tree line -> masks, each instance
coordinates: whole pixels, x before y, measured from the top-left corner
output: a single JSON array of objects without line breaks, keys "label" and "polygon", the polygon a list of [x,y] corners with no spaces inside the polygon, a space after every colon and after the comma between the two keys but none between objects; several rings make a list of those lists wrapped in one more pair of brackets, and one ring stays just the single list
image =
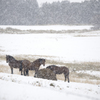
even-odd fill
[{"label": "tree line", "polygon": [[52,25],[56,24],[65,25],[94,25],[99,27],[100,25],[100,0],[85,0],[84,2],[78,3],[72,3],[66,0],[61,2],[45,3],[40,7],[39,8],[37,0],[5,0],[1,0],[0,3],[0,23],[1,25],[5,24],[14,25]]}]

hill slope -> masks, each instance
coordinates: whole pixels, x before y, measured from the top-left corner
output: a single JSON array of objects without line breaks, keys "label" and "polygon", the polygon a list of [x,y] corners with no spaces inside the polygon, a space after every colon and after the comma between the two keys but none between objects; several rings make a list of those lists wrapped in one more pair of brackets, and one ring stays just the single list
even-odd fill
[{"label": "hill slope", "polygon": [[18,75],[14,75],[2,73],[0,73],[0,100],[31,100],[56,100],[54,99],[61,100],[67,100],[65,99],[72,100],[99,100],[100,98],[99,93],[100,95],[100,86],[87,84],[77,83],[70,83],[59,81],[55,81],[40,79],[31,77],[27,77]]}]

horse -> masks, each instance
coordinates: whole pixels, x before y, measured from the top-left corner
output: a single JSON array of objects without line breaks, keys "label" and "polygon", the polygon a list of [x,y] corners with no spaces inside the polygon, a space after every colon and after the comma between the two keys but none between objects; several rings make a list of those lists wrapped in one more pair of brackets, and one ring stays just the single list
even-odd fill
[{"label": "horse", "polygon": [[11,69],[11,74],[13,74],[13,68],[19,68],[19,71],[21,71],[21,76],[22,74],[22,67],[21,69],[22,64],[22,60],[17,60],[13,57],[9,55],[6,55],[6,63],[8,63]]},{"label": "horse", "polygon": [[22,61],[22,65],[21,68],[24,69],[24,76],[29,75],[28,72],[29,69],[28,68],[31,64],[33,62],[29,62],[31,61],[25,59],[25,60]]},{"label": "horse", "polygon": [[24,68],[24,75],[28,75],[28,71],[31,70],[35,70],[35,74],[34,77],[36,77],[38,71],[41,65],[43,64],[43,66],[45,66],[45,62],[46,60],[42,58],[40,58],[36,60],[32,62],[31,62],[27,60],[23,60],[22,63],[22,68]]},{"label": "horse", "polygon": [[67,77],[68,81],[69,84],[69,69],[67,67],[63,66],[59,67],[55,65],[48,65],[50,66],[45,67],[50,69],[56,74],[62,74],[63,73],[65,77],[65,82]]}]

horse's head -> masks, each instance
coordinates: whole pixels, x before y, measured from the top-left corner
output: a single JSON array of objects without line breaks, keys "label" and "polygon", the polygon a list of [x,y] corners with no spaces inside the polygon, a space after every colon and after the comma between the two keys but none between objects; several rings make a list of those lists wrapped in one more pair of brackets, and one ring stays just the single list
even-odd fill
[{"label": "horse's head", "polygon": [[47,68],[51,70],[52,70],[52,66],[47,66],[49,67],[45,67]]},{"label": "horse's head", "polygon": [[45,68],[48,68],[53,71],[53,69],[54,71],[57,66],[55,65],[51,65]]},{"label": "horse's head", "polygon": [[39,59],[40,64],[44,64],[42,65],[45,66],[45,61],[47,60],[43,59]]},{"label": "horse's head", "polygon": [[6,63],[10,62],[9,61],[9,55],[6,55]]},{"label": "horse's head", "polygon": [[6,55],[6,62],[8,63],[14,60],[15,60],[12,56],[8,55]]}]

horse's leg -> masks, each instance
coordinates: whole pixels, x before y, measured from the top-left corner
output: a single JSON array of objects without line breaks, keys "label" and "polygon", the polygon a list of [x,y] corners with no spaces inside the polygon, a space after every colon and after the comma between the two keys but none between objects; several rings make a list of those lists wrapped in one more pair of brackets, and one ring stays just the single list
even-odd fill
[{"label": "horse's leg", "polygon": [[27,74],[29,77],[29,70],[27,70]]},{"label": "horse's leg", "polygon": [[36,70],[35,73],[34,77],[36,77]]},{"label": "horse's leg", "polygon": [[38,69],[37,70],[36,68],[34,77],[38,76],[37,75]]},{"label": "horse's leg", "polygon": [[9,67],[11,68],[11,74],[13,74],[13,67]]},{"label": "horse's leg", "polygon": [[24,75],[22,73],[22,69],[19,68],[19,71],[21,71],[21,75]]},{"label": "horse's leg", "polygon": [[20,72],[21,70],[21,75],[23,75],[22,72],[22,68],[23,70],[22,63],[19,69]]},{"label": "horse's leg", "polygon": [[27,75],[29,76],[29,68],[27,71]]},{"label": "horse's leg", "polygon": [[66,75],[65,73],[65,82],[67,77],[68,81],[68,84],[70,82],[69,79],[69,74]]},{"label": "horse's leg", "polygon": [[66,76],[68,75],[64,74],[65,78],[65,83],[66,81]]},{"label": "horse's leg", "polygon": [[26,76],[26,71],[24,67],[24,76]]},{"label": "horse's leg", "polygon": [[30,76],[29,75],[29,70],[27,69],[26,71],[26,75]]},{"label": "horse's leg", "polygon": [[23,75],[22,72],[22,60],[21,63],[19,64],[21,64],[19,68],[19,71],[21,71],[21,75]]},{"label": "horse's leg", "polygon": [[28,75],[28,71],[26,69],[26,75]]},{"label": "horse's leg", "polygon": [[69,79],[69,74],[67,75],[68,83],[70,82]]},{"label": "horse's leg", "polygon": [[68,80],[68,84],[69,82],[69,73],[64,73],[65,79],[65,83],[66,81],[66,77]]},{"label": "horse's leg", "polygon": [[22,68],[21,71],[21,75],[23,75],[22,72]]}]

